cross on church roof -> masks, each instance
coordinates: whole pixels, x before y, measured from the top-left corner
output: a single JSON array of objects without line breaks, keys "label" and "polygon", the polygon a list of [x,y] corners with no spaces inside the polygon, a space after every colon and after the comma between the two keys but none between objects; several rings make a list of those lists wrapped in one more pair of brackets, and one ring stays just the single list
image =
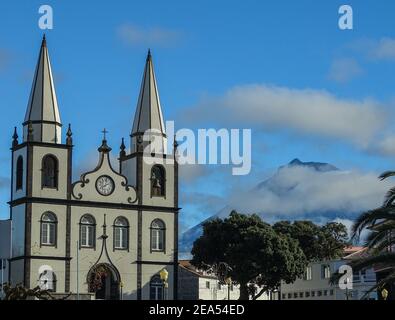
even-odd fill
[{"label": "cross on church roof", "polygon": [[103,134],[103,140],[106,140],[106,134],[109,132],[104,128],[102,132]]},{"label": "cross on church roof", "polygon": [[100,131],[103,133],[103,137],[102,144],[99,148],[98,151],[101,152],[107,152],[107,153],[111,151],[111,149],[107,144],[106,135],[108,132],[104,127],[103,131]]}]

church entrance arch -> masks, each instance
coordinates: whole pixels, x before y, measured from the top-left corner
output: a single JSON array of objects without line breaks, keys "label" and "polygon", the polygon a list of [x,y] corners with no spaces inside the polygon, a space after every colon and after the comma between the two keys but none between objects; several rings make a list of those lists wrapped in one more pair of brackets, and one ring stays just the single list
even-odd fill
[{"label": "church entrance arch", "polygon": [[88,274],[88,278],[89,292],[94,293],[96,298],[100,300],[120,300],[120,277],[119,273],[116,268],[106,263],[102,263],[96,265],[92,267]]}]

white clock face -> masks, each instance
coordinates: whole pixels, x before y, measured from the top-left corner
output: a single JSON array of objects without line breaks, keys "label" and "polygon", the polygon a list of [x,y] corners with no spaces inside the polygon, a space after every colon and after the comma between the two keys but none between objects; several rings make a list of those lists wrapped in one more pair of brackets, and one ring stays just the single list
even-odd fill
[{"label": "white clock face", "polygon": [[98,191],[100,194],[105,196],[109,195],[113,192],[114,188],[114,181],[108,176],[100,176],[96,181],[96,187]]}]

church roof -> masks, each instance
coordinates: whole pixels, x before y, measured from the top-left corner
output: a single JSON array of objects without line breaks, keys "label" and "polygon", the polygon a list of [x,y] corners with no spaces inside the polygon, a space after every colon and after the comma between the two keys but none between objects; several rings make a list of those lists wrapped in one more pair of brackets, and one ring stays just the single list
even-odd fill
[{"label": "church roof", "polygon": [[45,121],[54,122],[60,124],[61,122],[53,79],[48,51],[45,37],[44,35],[42,42],[38,62],[36,68],[29,100],[25,118],[25,123],[30,122],[40,122]]},{"label": "church roof", "polygon": [[165,131],[163,118],[154,70],[152,58],[150,51],[148,51],[140,92],[133,124],[132,135],[143,135],[145,131],[151,129],[163,134],[164,136]]}]

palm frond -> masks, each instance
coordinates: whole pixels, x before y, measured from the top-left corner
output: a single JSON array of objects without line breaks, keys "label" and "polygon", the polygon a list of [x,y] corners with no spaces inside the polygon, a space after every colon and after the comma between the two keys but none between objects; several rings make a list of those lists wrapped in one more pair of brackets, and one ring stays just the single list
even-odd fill
[{"label": "palm frond", "polygon": [[390,252],[386,252],[377,255],[373,255],[368,257],[352,261],[349,264],[353,269],[354,272],[357,272],[363,269],[377,265],[381,264],[385,266],[387,266],[391,268],[395,268],[395,253]]},{"label": "palm frond", "polygon": [[372,225],[377,221],[383,219],[390,221],[395,221],[395,206],[391,206],[378,208],[362,213],[356,220],[353,225],[351,229],[351,234],[352,232],[351,239],[354,240],[358,240],[361,233],[366,227],[370,227]]},{"label": "palm frond", "polygon": [[391,235],[393,236],[387,236],[389,237],[385,238],[373,248],[373,253],[376,254],[377,254],[384,251],[385,250],[392,247],[395,243],[395,236]]},{"label": "palm frond", "polygon": [[387,192],[384,199],[383,206],[388,206],[392,204],[395,199],[395,187],[392,188],[388,191]]},{"label": "palm frond", "polygon": [[374,231],[370,232],[367,237],[365,245],[369,247],[369,248],[373,248],[382,242],[386,240],[391,237],[392,231],[395,230],[395,222],[389,222],[376,227]]},{"label": "palm frond", "polygon": [[395,176],[395,171],[387,171],[383,173],[379,176],[379,178],[381,181],[386,179],[392,176]]}]

